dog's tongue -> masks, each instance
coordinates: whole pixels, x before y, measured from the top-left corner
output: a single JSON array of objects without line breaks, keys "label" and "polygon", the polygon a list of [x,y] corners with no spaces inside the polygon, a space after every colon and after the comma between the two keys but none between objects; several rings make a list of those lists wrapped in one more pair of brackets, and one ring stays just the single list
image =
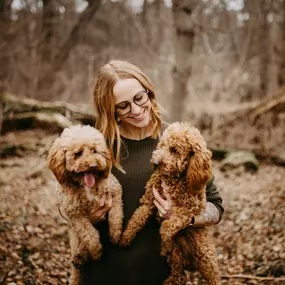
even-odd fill
[{"label": "dog's tongue", "polygon": [[95,183],[95,179],[93,175],[94,174],[89,173],[85,173],[84,176],[84,181],[86,185],[90,188],[92,188],[93,187]]}]

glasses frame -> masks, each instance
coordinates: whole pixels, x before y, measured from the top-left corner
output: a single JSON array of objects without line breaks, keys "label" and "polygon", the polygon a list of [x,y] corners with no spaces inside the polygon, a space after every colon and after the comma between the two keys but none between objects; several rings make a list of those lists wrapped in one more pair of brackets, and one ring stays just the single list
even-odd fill
[{"label": "glasses frame", "polygon": [[[138,106],[142,106],[148,102],[150,100],[149,95],[149,90],[147,89],[140,91],[135,95],[133,96],[132,101],[123,101],[118,104],[124,103],[128,103],[128,105],[130,108],[130,110],[124,114],[122,114],[118,113],[116,105],[115,106],[115,112],[117,116],[123,117],[127,115],[132,112],[132,103],[136,104]],[[142,93],[146,93],[147,95],[147,99],[144,103],[140,104],[137,104],[135,101],[135,97],[140,94]]]}]

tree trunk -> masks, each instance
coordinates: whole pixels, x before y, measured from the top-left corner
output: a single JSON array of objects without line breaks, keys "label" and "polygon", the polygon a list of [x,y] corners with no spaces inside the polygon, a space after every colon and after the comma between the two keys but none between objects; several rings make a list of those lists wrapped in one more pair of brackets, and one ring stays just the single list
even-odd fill
[{"label": "tree trunk", "polygon": [[260,93],[262,97],[268,94],[269,80],[270,54],[269,50],[270,40],[270,26],[268,20],[269,9],[268,5],[267,0],[244,0],[244,12],[249,14],[253,27],[254,31],[253,38],[254,36],[253,42],[251,46],[251,56],[254,57],[257,53],[259,57],[259,72],[260,84],[259,84],[261,92]]},{"label": "tree trunk", "polygon": [[43,41],[41,46],[42,50],[42,58],[43,62],[47,62],[47,63],[51,62],[52,58],[53,45],[54,33],[56,14],[56,10],[55,1],[53,0],[43,0],[43,8],[42,27]]},{"label": "tree trunk", "polygon": [[271,14],[273,15],[273,19],[271,27],[270,36],[270,62],[269,71],[268,94],[269,96],[273,96],[277,91],[279,87],[279,82],[278,78],[280,74],[279,72],[281,67],[281,59],[285,56],[281,54],[283,37],[282,36],[281,28],[282,24],[282,16],[283,10],[279,1],[276,0],[272,1],[271,10],[272,8]]},{"label": "tree trunk", "polygon": [[11,7],[12,1],[10,0],[0,0],[0,41],[1,45],[0,56],[0,88],[2,89],[6,89],[6,84],[8,71],[7,70],[9,66],[9,55],[6,54],[7,50],[6,48],[9,46],[9,40],[5,37],[10,24],[11,14]]},{"label": "tree trunk", "polygon": [[281,39],[280,56],[280,63],[278,77],[278,82],[279,86],[284,86],[285,84],[285,1],[283,1],[283,4],[281,9],[282,13],[282,19],[280,27],[281,33]]},{"label": "tree trunk", "polygon": [[193,11],[197,3],[197,0],[173,0],[173,15],[175,30],[175,38],[174,42],[175,46],[175,53],[176,61],[175,65],[173,69],[173,82],[174,80],[173,89],[172,112],[171,119],[174,121],[180,120],[182,119],[187,96],[187,87],[188,81],[191,75],[192,67],[192,57],[194,41],[195,37],[194,24],[192,19],[193,15]]},{"label": "tree trunk", "polygon": [[5,20],[9,20],[11,17],[11,8],[12,0],[0,0],[0,21]]}]

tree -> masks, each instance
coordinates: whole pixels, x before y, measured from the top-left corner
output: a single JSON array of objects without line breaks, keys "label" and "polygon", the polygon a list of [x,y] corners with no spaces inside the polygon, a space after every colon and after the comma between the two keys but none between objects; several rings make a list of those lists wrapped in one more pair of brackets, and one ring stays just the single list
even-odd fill
[{"label": "tree", "polygon": [[175,65],[173,69],[173,89],[172,112],[171,119],[174,121],[182,119],[186,97],[187,97],[187,89],[188,81],[191,75],[192,69],[192,57],[195,35],[193,18],[193,12],[196,6],[199,1],[193,0],[173,0],[173,15],[175,31],[175,38],[174,42],[175,46]]},{"label": "tree", "polygon": [[0,72],[0,89],[5,88],[7,77],[7,70],[8,66],[9,58],[5,52],[5,49],[8,43],[8,39],[5,38],[8,27],[9,29],[9,24],[11,16],[11,8],[12,0],[0,0],[0,52],[0,67],[1,65]]},{"label": "tree", "polygon": [[95,12],[99,9],[102,0],[89,0],[89,4],[86,8],[81,14],[77,22],[73,27],[71,31],[64,42],[56,55],[54,56],[50,66],[47,71],[43,75],[43,76],[39,78],[38,85],[38,89],[44,91],[48,89],[53,79],[54,75],[61,67],[68,57],[70,53],[76,44],[80,35],[80,32],[85,28],[92,18]]},{"label": "tree", "polygon": [[279,67],[278,80],[279,86],[284,86],[285,84],[285,1],[283,0],[283,3],[281,7],[282,19],[282,21],[280,21],[281,38],[280,57],[280,63]]},{"label": "tree", "polygon": [[55,1],[53,0],[43,0],[43,6],[42,27],[43,38],[42,47],[42,58],[43,62],[50,62],[52,58],[53,42],[54,34],[54,30],[56,14],[56,8]]}]

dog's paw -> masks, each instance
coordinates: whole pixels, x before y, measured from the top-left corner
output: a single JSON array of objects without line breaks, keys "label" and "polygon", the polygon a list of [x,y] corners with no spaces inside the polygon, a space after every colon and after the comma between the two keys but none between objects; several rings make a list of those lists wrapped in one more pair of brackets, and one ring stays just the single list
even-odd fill
[{"label": "dog's paw", "polygon": [[100,246],[97,246],[95,251],[94,249],[91,253],[90,251],[90,254],[92,258],[92,259],[97,260],[101,258],[103,252],[101,244]]},{"label": "dog's paw", "polygon": [[110,239],[113,244],[118,244],[120,240],[120,235],[115,235],[117,236],[110,236]]},{"label": "dog's paw", "polygon": [[161,255],[164,256],[168,256],[171,251],[172,250],[168,247],[162,246],[161,249]]},{"label": "dog's paw", "polygon": [[120,247],[126,247],[130,245],[130,240],[127,239],[123,237],[120,241],[119,244]]},{"label": "dog's paw", "polygon": [[87,262],[88,258],[87,256],[83,255],[76,254],[72,259],[71,263],[72,263],[73,266],[79,269],[80,269],[81,266]]},{"label": "dog's paw", "polygon": [[177,276],[169,276],[169,278],[164,281],[163,284],[164,285],[179,285],[187,283],[185,282],[187,281],[185,276],[181,275]]}]

